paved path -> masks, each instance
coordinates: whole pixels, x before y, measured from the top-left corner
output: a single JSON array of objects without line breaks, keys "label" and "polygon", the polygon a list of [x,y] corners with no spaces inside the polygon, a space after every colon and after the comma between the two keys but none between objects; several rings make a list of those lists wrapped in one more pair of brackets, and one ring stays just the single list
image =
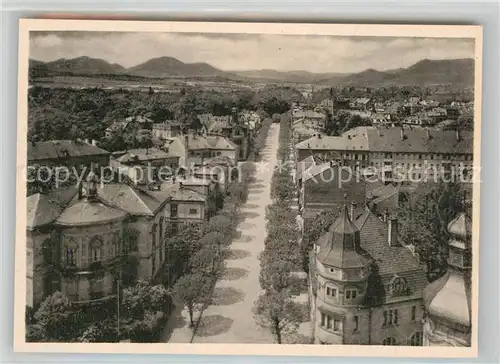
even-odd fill
[{"label": "paved path", "polygon": [[254,302],[261,292],[259,280],[260,268],[259,254],[264,248],[264,242],[266,235],[265,207],[271,203],[270,194],[270,186],[272,171],[276,163],[276,155],[278,144],[279,124],[273,124],[270,129],[265,148],[261,151],[262,161],[257,162],[256,182],[250,187],[249,199],[242,209],[244,219],[237,228],[237,235],[241,231],[241,236],[234,240],[231,246],[231,252],[226,262],[226,271],[223,277],[216,285],[213,298],[215,302],[204,311],[193,341],[195,343],[273,343],[273,338],[269,330],[256,325],[253,315]]},{"label": "paved path", "polygon": [[[192,342],[197,343],[273,343],[273,338],[269,330],[257,325],[253,317],[253,304],[261,292],[259,280],[260,268],[259,253],[263,250],[266,233],[265,209],[267,205],[271,204],[270,193],[270,186],[272,171],[276,163],[276,155],[278,144],[279,124],[273,124],[270,128],[265,148],[261,152],[262,160],[257,163],[256,180],[250,188],[248,201],[242,209],[244,220],[238,225],[236,238],[231,245],[231,250],[226,262],[226,270],[222,278],[215,286],[213,298],[213,304],[203,311],[197,331]],[[178,310],[172,314],[164,333],[163,342],[190,342],[192,337],[192,331],[187,327],[188,317],[185,310]]]}]

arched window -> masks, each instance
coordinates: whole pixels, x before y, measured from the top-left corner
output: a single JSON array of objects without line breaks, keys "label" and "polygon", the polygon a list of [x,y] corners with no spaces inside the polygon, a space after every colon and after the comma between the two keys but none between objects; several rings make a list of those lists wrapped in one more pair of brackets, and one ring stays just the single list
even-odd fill
[{"label": "arched window", "polygon": [[101,261],[103,257],[103,250],[102,252],[103,247],[103,243],[101,238],[99,237],[94,237],[91,242],[90,245],[90,261],[93,263]]},{"label": "arched window", "polygon": [[76,248],[70,247],[69,246],[66,250],[66,265],[71,266],[75,266],[76,264],[76,256],[75,258],[76,252]]},{"label": "arched window", "polygon": [[397,345],[396,342],[395,338],[391,337],[389,337],[385,339],[384,338],[383,345],[388,346],[393,346]]},{"label": "arched window", "polygon": [[65,257],[67,267],[68,266],[76,266],[77,264],[77,249],[78,245],[76,241],[72,238],[68,238],[68,240],[65,244],[64,247],[64,251],[63,253]]},{"label": "arched window", "polygon": [[423,333],[421,332],[417,332],[413,333],[410,339],[410,345],[413,346],[423,346]]}]

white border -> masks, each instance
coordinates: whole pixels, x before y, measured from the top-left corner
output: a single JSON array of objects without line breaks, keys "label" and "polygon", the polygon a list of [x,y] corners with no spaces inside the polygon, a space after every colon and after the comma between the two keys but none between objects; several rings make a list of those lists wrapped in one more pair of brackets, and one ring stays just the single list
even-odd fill
[{"label": "white border", "polygon": [[99,343],[25,343],[25,316],[26,266],[25,262],[26,230],[26,190],[27,128],[27,106],[29,43],[29,31],[101,31],[136,32],[227,33],[317,35],[403,37],[458,38],[475,38],[475,89],[474,168],[480,168],[481,132],[482,48],[482,26],[435,25],[329,24],[256,23],[212,22],[166,22],[107,20],[88,20],[20,19],[19,27],[18,105],[16,219],[14,328],[14,350],[20,352],[87,353],[154,354],[248,355],[262,355],[388,357],[404,357],[469,358],[478,356],[478,300],[479,218],[480,184],[476,182],[473,189],[473,243],[472,298],[472,327],[471,348],[443,347],[406,347],[396,346],[322,345],[228,344],[126,343],[117,344]]}]

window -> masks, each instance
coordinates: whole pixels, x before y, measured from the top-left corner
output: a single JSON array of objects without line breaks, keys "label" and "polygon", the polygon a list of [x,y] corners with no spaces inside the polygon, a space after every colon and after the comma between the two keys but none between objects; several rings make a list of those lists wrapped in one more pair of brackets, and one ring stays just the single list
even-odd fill
[{"label": "window", "polygon": [[398,322],[398,310],[396,309],[392,310],[388,310],[383,312],[383,326],[392,325],[396,325]]},{"label": "window", "polygon": [[358,316],[353,316],[354,326],[354,331],[358,331],[359,329],[359,320]]},{"label": "window", "polygon": [[90,258],[91,262],[97,262],[101,261],[102,257],[102,251],[103,243],[100,237],[94,237],[91,242],[90,245]]},{"label": "window", "polygon": [[323,313],[321,313],[321,327],[331,331],[340,331],[341,329],[341,320],[337,318],[335,318],[327,314]]},{"label": "window", "polygon": [[199,211],[195,208],[191,208],[190,210],[189,208],[189,214],[192,215],[196,215],[198,212]]},{"label": "window", "polygon": [[357,295],[357,290],[354,290],[350,289],[345,291],[345,298],[348,299],[355,299]]},{"label": "window", "polygon": [[336,297],[337,295],[337,289],[335,288],[330,287],[326,287],[326,292],[327,296]]},{"label": "window", "polygon": [[412,306],[411,309],[411,321],[415,321],[416,319],[416,306]]},{"label": "window", "polygon": [[330,268],[329,270],[331,273],[335,273],[336,271],[334,268]]},{"label": "window", "polygon": [[422,332],[416,332],[411,336],[410,341],[410,346],[423,346],[423,336]]},{"label": "window", "polygon": [[391,337],[384,339],[383,344],[384,345],[389,346],[393,346],[397,345],[396,342],[395,338]]},{"label": "window", "polygon": [[178,217],[178,205],[176,204],[172,204],[171,207],[171,214],[170,214],[172,218],[174,218]]},{"label": "window", "polygon": [[77,249],[71,248],[67,248],[66,253],[66,264],[69,266],[75,266],[75,250]]},{"label": "window", "polygon": [[176,235],[178,232],[178,224],[176,223],[172,223],[171,226],[171,231],[172,235]]},{"label": "window", "polygon": [[101,248],[93,248],[93,252],[92,257],[93,262],[97,262],[101,260]]}]

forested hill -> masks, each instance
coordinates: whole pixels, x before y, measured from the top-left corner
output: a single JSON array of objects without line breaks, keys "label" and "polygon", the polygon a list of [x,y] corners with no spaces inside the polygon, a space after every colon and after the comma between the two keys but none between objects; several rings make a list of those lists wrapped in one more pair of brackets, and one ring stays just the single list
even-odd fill
[{"label": "forested hill", "polygon": [[218,92],[210,90],[192,90],[188,92],[168,93],[151,93],[137,91],[92,89],[86,89],[78,90],[74,89],[33,87],[29,91],[28,134],[30,140],[70,139],[83,138],[99,139],[103,137],[105,129],[114,121],[119,121],[131,115],[145,115],[155,121],[159,122],[170,119],[186,120],[200,114],[209,113],[216,115],[229,115],[233,106],[240,110],[254,110],[264,115],[271,115],[289,110],[293,101],[302,101],[302,95],[296,90],[286,87],[268,87],[259,91],[242,90],[238,91]]}]

